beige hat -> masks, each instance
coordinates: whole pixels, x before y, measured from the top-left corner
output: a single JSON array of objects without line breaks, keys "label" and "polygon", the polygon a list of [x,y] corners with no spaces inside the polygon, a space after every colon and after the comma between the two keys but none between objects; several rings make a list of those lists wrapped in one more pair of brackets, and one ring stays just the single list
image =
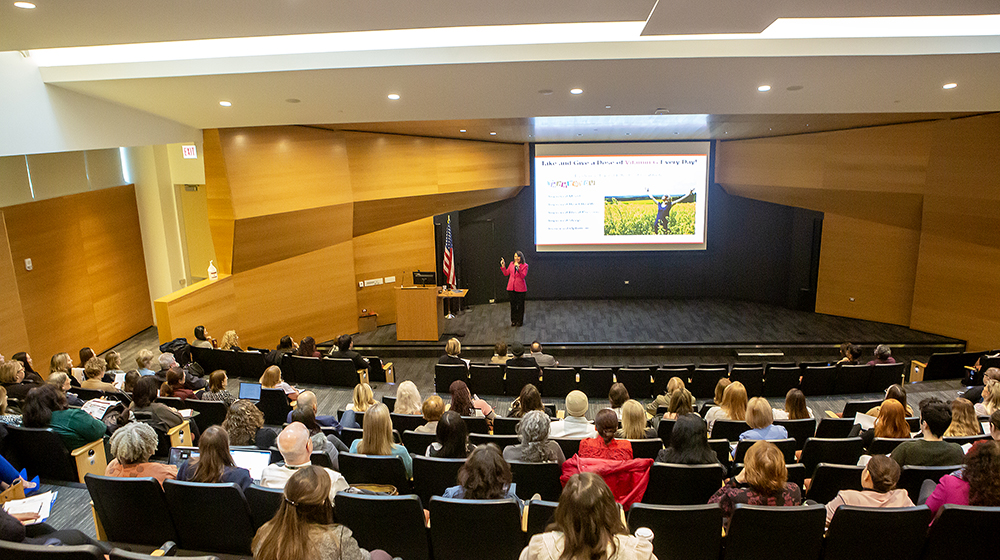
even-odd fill
[{"label": "beige hat", "polygon": [[578,390],[574,390],[569,393],[566,398],[566,411],[570,416],[579,417],[584,417],[589,409],[589,402],[586,394]]}]

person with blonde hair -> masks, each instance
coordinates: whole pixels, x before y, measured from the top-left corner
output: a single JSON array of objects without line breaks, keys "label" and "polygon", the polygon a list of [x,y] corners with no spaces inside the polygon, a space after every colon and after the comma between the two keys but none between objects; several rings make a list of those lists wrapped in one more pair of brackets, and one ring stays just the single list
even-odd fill
[{"label": "person with blonde hair", "polygon": [[283,498],[274,517],[259,529],[252,540],[251,547],[254,560],[296,560],[301,559],[330,560],[390,560],[390,556],[383,551],[375,550],[370,553],[359,546],[348,527],[334,523],[331,497],[331,481],[322,468],[309,465],[294,471],[284,484]]},{"label": "person with blonde hair", "polygon": [[359,383],[354,387],[352,398],[352,403],[347,405],[346,410],[357,412],[365,412],[376,403],[373,391],[368,383]]},{"label": "person with blonde hair", "polygon": [[15,426],[21,426],[22,422],[22,414],[8,413],[8,398],[6,389],[0,384],[0,424]]},{"label": "person with blonde hair", "polygon": [[729,378],[723,377],[725,378],[720,378],[715,387],[714,392],[713,401],[716,406],[721,406],[722,402],[723,402],[724,392],[727,387],[733,383]]},{"label": "person with blonde hair", "polygon": [[616,437],[627,439],[645,439],[657,437],[656,430],[652,428],[647,428],[647,419],[646,414],[641,404],[637,400],[629,399],[622,406],[622,413],[621,418],[622,428],[616,433]]},{"label": "person with blonde hair", "polygon": [[289,400],[293,402],[297,400],[299,394],[297,389],[285,382],[282,378],[282,372],[278,366],[268,366],[258,381],[263,388],[278,388],[282,389]]},{"label": "person with blonde hair", "polygon": [[81,383],[81,388],[109,392],[117,392],[117,388],[113,384],[103,382],[102,379],[106,370],[106,361],[98,356],[90,359],[86,362],[84,369],[85,380]]},{"label": "person with blonde hair", "polygon": [[177,479],[178,467],[150,461],[158,446],[158,437],[156,431],[146,423],[140,422],[131,422],[116,430],[110,439],[110,450],[114,459],[107,465],[105,476],[130,478],[141,477],[153,477],[162,485],[164,480]]},{"label": "person with blonde hair", "polygon": [[548,527],[547,532],[534,535],[520,554],[519,560],[568,560],[591,559],[614,560],[656,560],[651,542],[629,534],[612,492],[605,481],[596,473],[582,472],[570,477],[564,488],[554,515],[554,523]]},{"label": "person with blonde hair", "polygon": [[978,421],[974,406],[969,400],[962,398],[957,398],[951,403],[952,413],[952,421],[948,428],[944,433],[944,437],[957,437],[976,436],[982,433],[981,427]]},{"label": "person with blonde hair", "polygon": [[452,338],[447,341],[445,348],[445,355],[440,357],[437,363],[441,364],[464,365],[468,370],[468,361],[460,356],[461,350],[461,342],[456,338]]},{"label": "person with blonde hair", "polygon": [[362,438],[351,443],[350,452],[377,456],[397,456],[402,460],[408,477],[412,477],[412,460],[406,448],[401,445],[394,443],[390,413],[385,405],[381,403],[376,403],[367,410],[365,415]]},{"label": "person with blonde hair", "polygon": [[121,373],[125,373],[121,368],[121,362],[122,360],[120,354],[116,351],[113,350],[106,353],[104,357],[106,364],[106,374],[110,374],[113,375]]},{"label": "person with blonde hair", "polygon": [[437,425],[445,410],[444,401],[439,395],[430,395],[424,402],[422,406],[422,413],[426,423],[413,430],[419,433],[436,433]]},{"label": "person with blonde hair", "polygon": [[787,469],[782,452],[772,443],[765,441],[757,441],[746,453],[744,470],[732,478],[709,499],[709,503],[718,503],[723,511],[724,521],[727,527],[737,504],[777,506],[796,506],[802,504],[802,494],[797,484],[788,481]]},{"label": "person with blonde hair", "polygon": [[668,420],[676,420],[680,417],[685,415],[694,413],[692,402],[688,397],[688,391],[685,389],[675,391],[671,393],[667,412],[665,412],[662,418]]},{"label": "person with blonde hair", "polygon": [[153,361],[154,355],[152,351],[148,349],[142,349],[137,353],[136,362],[140,376],[151,376],[156,374],[151,368]]},{"label": "person with blonde hair", "polygon": [[785,427],[773,424],[772,408],[766,399],[762,397],[755,397],[749,400],[746,410],[746,421],[751,429],[740,434],[739,440],[769,440],[786,439],[788,435]]},{"label": "person with blonde hair", "polygon": [[796,388],[792,388],[786,394],[784,409],[772,409],[773,418],[776,420],[794,420],[814,418],[814,413],[808,406],[803,392]]},{"label": "person with blonde hair", "polygon": [[0,365],[0,383],[7,391],[10,398],[25,399],[29,391],[39,385],[25,381],[25,371],[22,363],[18,361],[12,360]]},{"label": "person with blonde hair", "polygon": [[982,391],[983,402],[975,404],[974,408],[976,413],[981,416],[990,416],[995,411],[1000,409],[1000,369],[996,368],[989,368],[984,374],[984,381],[985,385]]},{"label": "person with blonde hair", "polygon": [[690,405],[693,409],[695,402],[694,396],[686,389],[684,381],[680,377],[674,376],[669,379],[664,394],[657,396],[651,403],[646,406],[646,410],[650,416],[655,415],[660,407],[669,407],[671,397],[676,391],[681,391],[689,397],[690,401]]},{"label": "person with blonde hair", "polygon": [[46,380],[46,384],[50,384],[56,387],[66,398],[68,406],[77,407],[82,407],[84,403],[76,394],[69,392],[72,387],[70,374],[60,371],[55,372],[51,372]]},{"label": "person with blonde hair", "polygon": [[239,345],[239,337],[234,329],[225,332],[219,344],[219,349],[235,351],[242,351],[242,349]]},{"label": "person with blonde hair", "polygon": [[746,390],[743,384],[737,381],[725,387],[720,405],[711,407],[705,417],[710,435],[716,420],[725,419],[741,421],[745,421],[747,402],[748,402]]},{"label": "person with blonde hair", "polygon": [[415,384],[411,380],[406,380],[398,385],[396,399],[393,412],[397,414],[401,414],[416,415],[421,414],[422,410],[421,396]]}]

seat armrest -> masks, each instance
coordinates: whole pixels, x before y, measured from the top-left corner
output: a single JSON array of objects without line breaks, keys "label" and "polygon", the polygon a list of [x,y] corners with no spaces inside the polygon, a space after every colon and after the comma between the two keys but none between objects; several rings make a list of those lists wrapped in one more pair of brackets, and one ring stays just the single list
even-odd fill
[{"label": "seat armrest", "polygon": [[89,503],[93,520],[94,522],[96,533],[98,540],[103,541],[107,541],[107,535],[99,518],[96,512],[92,499]]},{"label": "seat armrest", "polygon": [[103,438],[76,449],[70,452],[76,463],[78,478],[79,483],[85,483],[85,475],[89,473],[101,476],[104,476],[108,465]]},{"label": "seat armrest", "polygon": [[184,420],[183,422],[167,431],[172,447],[183,447],[192,446],[193,444],[190,433],[190,420]]}]

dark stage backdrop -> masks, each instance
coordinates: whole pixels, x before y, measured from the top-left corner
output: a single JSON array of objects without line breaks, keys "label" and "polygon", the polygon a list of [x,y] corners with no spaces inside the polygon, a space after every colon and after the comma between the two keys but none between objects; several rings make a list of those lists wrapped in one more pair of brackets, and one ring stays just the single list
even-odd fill
[{"label": "dark stage backdrop", "polygon": [[[822,213],[728,195],[710,176],[707,249],[703,251],[596,253],[535,253],[534,246],[533,185],[526,187],[514,198],[450,214],[459,286],[471,289],[465,305],[507,300],[506,279],[499,271],[500,256],[510,261],[514,250],[522,250],[529,265],[528,299],[588,299],[696,297],[736,299],[767,303],[814,312]],[[447,214],[435,217],[439,274]]]}]

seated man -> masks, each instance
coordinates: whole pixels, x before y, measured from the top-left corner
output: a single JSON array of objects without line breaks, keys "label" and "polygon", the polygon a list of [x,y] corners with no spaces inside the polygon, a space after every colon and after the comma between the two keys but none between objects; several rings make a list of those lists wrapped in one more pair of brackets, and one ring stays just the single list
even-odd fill
[{"label": "seated man", "polygon": [[369,381],[385,381],[385,374],[381,360],[377,357],[373,357],[366,359],[357,352],[353,350],[353,338],[349,335],[344,334],[338,337],[336,344],[331,350],[328,356],[334,358],[345,358],[353,361],[356,370],[369,369]]},{"label": "seated man", "polygon": [[597,433],[594,425],[587,420],[586,415],[589,409],[589,402],[587,396],[582,391],[574,390],[569,393],[566,398],[566,419],[553,421],[550,425],[549,438],[571,438],[578,439],[595,437]]},{"label": "seated man", "polygon": [[[262,473],[260,485],[266,488],[284,488],[285,484],[295,471],[303,467],[311,465],[310,457],[313,449],[309,431],[304,425],[297,421],[288,425],[279,435],[277,439],[277,446],[285,462],[272,464],[265,467]],[[331,480],[330,499],[332,504],[337,492],[348,489],[349,485],[341,474],[330,469],[324,468],[329,475]]]},{"label": "seated man", "polygon": [[534,359],[536,363],[540,367],[558,367],[558,361],[553,356],[542,353],[542,347],[539,341],[536,340],[531,343],[530,350],[530,357]]},{"label": "seated man", "polygon": [[923,400],[920,404],[921,431],[923,435],[923,439],[905,442],[897,446],[890,456],[902,467],[907,465],[922,466],[937,466],[962,465],[964,458],[964,453],[960,444],[942,441],[942,436],[951,423],[951,407],[937,398]]},{"label": "seated man", "polygon": [[514,342],[510,348],[513,358],[506,360],[506,365],[509,367],[538,367],[539,365],[532,356],[524,356],[525,350],[524,346],[519,342]]},{"label": "seated man", "polygon": [[[296,406],[296,410],[311,407],[315,415],[315,419],[320,426],[336,428],[339,432],[340,424],[335,416],[318,415],[318,403],[316,395],[311,391],[304,391],[299,393]],[[289,411],[285,422],[291,423],[292,411]]]}]

